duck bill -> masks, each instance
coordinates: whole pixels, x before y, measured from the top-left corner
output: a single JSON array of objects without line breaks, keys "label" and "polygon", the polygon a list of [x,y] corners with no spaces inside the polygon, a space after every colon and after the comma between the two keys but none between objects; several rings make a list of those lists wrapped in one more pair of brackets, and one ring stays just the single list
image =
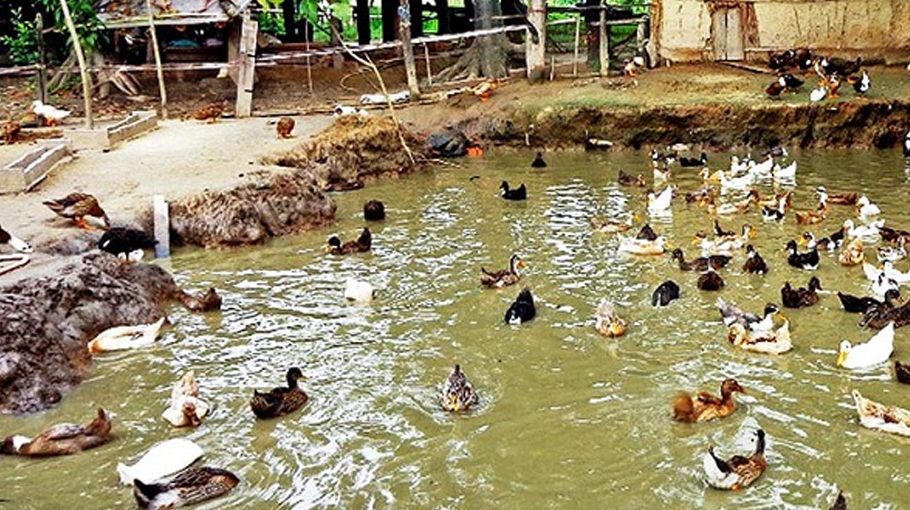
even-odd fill
[{"label": "duck bill", "polygon": [[664,247],[667,249],[675,249],[675,247],[669,240],[664,242]]},{"label": "duck bill", "polygon": [[805,246],[809,243],[808,242],[804,237],[800,236],[797,241],[797,245],[800,246]]},{"label": "duck bill", "polygon": [[839,351],[836,363],[836,366],[841,367],[843,366],[846,360],[847,355],[847,351]]}]

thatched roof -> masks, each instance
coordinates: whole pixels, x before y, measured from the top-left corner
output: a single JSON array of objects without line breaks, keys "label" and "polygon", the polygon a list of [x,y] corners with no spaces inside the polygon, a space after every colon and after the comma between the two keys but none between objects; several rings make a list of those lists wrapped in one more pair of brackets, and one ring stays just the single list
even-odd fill
[{"label": "thatched roof", "polygon": [[[152,11],[156,25],[183,25],[202,24],[226,21],[242,12],[252,0],[152,0]],[[115,28],[147,26],[148,22],[147,0],[100,0],[97,5],[98,15],[107,28]]]}]

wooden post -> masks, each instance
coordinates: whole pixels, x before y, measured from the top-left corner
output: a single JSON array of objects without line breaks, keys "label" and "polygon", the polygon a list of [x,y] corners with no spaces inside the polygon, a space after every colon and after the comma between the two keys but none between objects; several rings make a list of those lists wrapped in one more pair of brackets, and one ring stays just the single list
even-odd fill
[{"label": "wooden post", "polygon": [[239,46],[239,74],[237,82],[237,96],[235,108],[235,117],[240,118],[251,116],[253,91],[255,72],[255,57],[258,22],[251,20],[249,16],[249,11],[246,11],[243,16]]},{"label": "wooden post", "polygon": [[574,47],[573,70],[573,76],[577,76],[578,68],[578,60],[580,41],[580,35],[581,17],[579,14],[576,18],[575,34]]},{"label": "wooden post", "polygon": [[599,47],[600,69],[600,77],[607,77],[609,70],[609,51],[607,30],[607,26],[606,22],[607,18],[607,9],[605,5],[601,5],[601,9],[599,12]]},{"label": "wooden post", "polygon": [[355,10],[357,21],[358,44],[363,45],[368,45],[371,41],[371,24],[370,15],[369,0],[356,0]]},{"label": "wooden post", "polygon": [[161,107],[161,116],[164,120],[168,118],[168,114],[167,95],[163,72],[160,50],[157,38],[156,29],[154,23],[154,17],[152,13],[152,5],[151,0],[146,0],[149,22],[149,30],[152,42],[156,66],[156,71],[159,88]]},{"label": "wooden post", "polygon": [[432,85],[432,74],[430,61],[430,57],[427,43],[425,41],[423,44],[425,61],[426,67],[427,85],[430,86]]},{"label": "wooden post", "polygon": [[154,236],[157,241],[155,248],[156,258],[166,258],[170,256],[169,233],[169,214],[168,205],[163,195],[154,195],[153,200]]},{"label": "wooden post", "polygon": [[400,19],[399,28],[399,36],[401,40],[408,85],[412,101],[417,100],[420,94],[417,77],[416,68],[411,40],[411,19],[409,5],[409,0],[400,0],[400,4],[398,8],[398,14]]},{"label": "wooden post", "polygon": [[545,58],[546,36],[546,0],[530,0],[527,15],[527,20],[537,32],[537,37],[532,37],[532,31],[529,29],[526,33],[526,46],[527,78],[533,83],[543,81],[545,74],[546,62]]},{"label": "wooden post", "polygon": [[66,0],[60,0],[61,7],[64,15],[65,21],[70,34],[79,65],[83,91],[85,112],[85,125],[86,129],[93,129],[93,121],[91,99],[92,84],[90,75],[89,75],[82,46]]},{"label": "wooden post", "polygon": [[38,99],[43,103],[47,103],[47,75],[45,55],[45,45],[43,35],[44,28],[42,15],[39,12],[36,16],[36,26],[37,38],[38,54],[37,77],[38,81],[37,85]]}]

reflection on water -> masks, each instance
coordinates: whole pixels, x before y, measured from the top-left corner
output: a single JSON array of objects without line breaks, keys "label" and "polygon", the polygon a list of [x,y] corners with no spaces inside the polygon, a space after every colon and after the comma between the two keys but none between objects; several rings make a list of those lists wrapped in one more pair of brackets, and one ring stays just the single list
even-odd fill
[{"label": "reflection on water", "polygon": [[[215,286],[224,296],[224,310],[212,315],[194,315],[174,306],[169,312],[174,325],[154,348],[99,357],[90,378],[52,411],[24,417],[0,416],[2,434],[32,434],[55,422],[84,420],[99,405],[116,412],[114,443],[73,457],[39,460],[0,458],[1,508],[128,508],[134,506],[129,488],[117,486],[116,462],[131,461],[158,440],[187,436],[205,449],[204,463],[231,469],[243,479],[237,490],[205,508],[487,508],[493,500],[498,508],[828,508],[840,486],[855,508],[902,508],[910,498],[906,462],[910,441],[859,428],[849,393],[855,387],[874,400],[910,405],[910,387],[895,384],[887,365],[853,373],[834,368],[839,340],[864,341],[872,334],[856,328],[857,316],[845,314],[832,293],[813,308],[789,311],[795,350],[778,358],[747,353],[728,346],[714,303],[719,295],[752,312],[775,300],[785,279],[803,287],[809,275],[785,265],[784,243],[804,230],[792,220],[762,225],[758,211],[723,219],[722,226],[736,231],[744,221],[760,227],[754,243],[772,268],[767,277],[743,273],[741,252],[722,274],[728,286],[718,294],[696,290],[696,273],[681,273],[668,258],[618,255],[616,238],[592,232],[587,221],[594,215],[617,217],[629,211],[644,213],[644,189],[618,187],[616,171],[651,174],[645,153],[587,154],[550,154],[546,170],[530,169],[530,154],[460,162],[468,168],[445,168],[337,196],[339,221],[329,229],[278,240],[265,247],[220,251],[179,251],[168,266],[181,284],[195,290]],[[883,210],[890,226],[909,226],[907,175],[898,153],[799,153],[795,208],[814,208],[814,186],[868,193]],[[701,478],[701,456],[711,444],[724,456],[752,451],[752,432],[759,426],[767,430],[769,470],[752,488],[733,494],[707,489]],[[739,409],[726,420],[696,425],[672,422],[669,403],[678,390],[717,390],[725,377],[734,377],[748,390]],[[539,318],[518,328],[501,323],[504,312],[520,288],[483,292],[478,283],[479,268],[503,269],[512,253],[520,253],[528,265],[523,283],[533,288]],[[247,403],[252,389],[276,387],[292,364],[302,367],[310,403],[301,411],[276,421],[255,421]],[[172,430],[160,416],[173,382],[187,369],[196,370],[203,395],[214,405],[212,416],[197,430]],[[341,258],[324,255],[321,244],[332,231],[351,239],[362,229],[361,204],[371,197],[385,201],[389,219],[373,226],[374,252]],[[438,393],[453,363],[460,363],[480,394],[479,406],[469,415],[453,416],[440,411]],[[695,257],[692,233],[712,226],[704,211],[676,198],[672,216],[655,223],[656,230]],[[818,274],[825,289],[866,294],[861,267],[840,268],[833,256],[824,256]],[[593,307],[606,296],[631,325],[626,337],[608,341],[594,332]],[[371,306],[344,303],[341,292],[349,276],[370,281],[379,291]],[[680,283],[683,297],[663,310],[649,306],[651,290],[668,277]],[[809,229],[825,236],[854,214],[851,208],[833,205],[828,220]],[[506,202],[497,197],[501,179],[529,186],[527,202]],[[683,170],[670,179],[685,192],[701,185],[693,170]],[[906,330],[897,331],[895,359],[910,359]]]}]

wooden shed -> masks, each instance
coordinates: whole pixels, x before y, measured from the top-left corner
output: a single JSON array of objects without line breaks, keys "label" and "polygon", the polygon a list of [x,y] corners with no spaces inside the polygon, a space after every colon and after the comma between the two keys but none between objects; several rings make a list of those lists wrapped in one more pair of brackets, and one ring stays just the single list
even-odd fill
[{"label": "wooden shed", "polygon": [[663,59],[671,61],[730,61],[764,59],[769,51],[801,47],[807,47],[832,53],[884,58],[886,62],[907,60],[910,54],[910,1],[901,0],[654,0],[651,5],[653,50]]}]

